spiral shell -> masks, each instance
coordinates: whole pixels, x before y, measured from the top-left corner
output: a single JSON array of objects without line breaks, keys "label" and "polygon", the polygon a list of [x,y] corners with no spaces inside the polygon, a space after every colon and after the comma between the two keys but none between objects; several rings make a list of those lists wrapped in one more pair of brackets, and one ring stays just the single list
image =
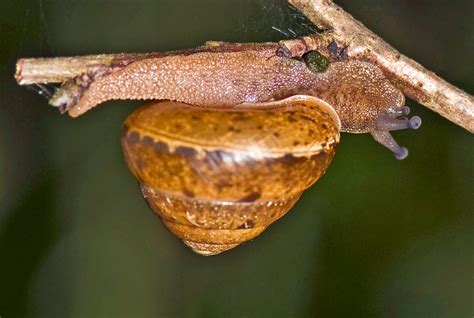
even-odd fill
[{"label": "spiral shell", "polygon": [[252,239],[289,211],[305,189],[312,185],[325,172],[333,157],[339,138],[340,122],[333,108],[320,99],[308,96],[293,96],[283,100],[259,104],[249,104],[231,108],[201,108],[181,103],[168,101],[157,102],[141,107],[128,116],[123,126],[122,145],[127,164],[139,182],[144,197],[155,213],[159,215],[168,229],[181,239],[197,253],[204,255],[214,255]]}]

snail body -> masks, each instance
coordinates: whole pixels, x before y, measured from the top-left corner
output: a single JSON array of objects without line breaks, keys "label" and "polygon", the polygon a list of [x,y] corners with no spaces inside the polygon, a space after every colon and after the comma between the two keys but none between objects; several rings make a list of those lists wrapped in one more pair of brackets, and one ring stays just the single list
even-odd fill
[{"label": "snail body", "polygon": [[390,131],[410,128],[417,129],[421,123],[420,117],[406,118],[409,110],[404,104],[405,100],[403,93],[387,78],[379,67],[367,61],[351,59],[337,59],[328,63],[315,63],[314,59],[300,59],[288,57],[279,53],[281,48],[277,43],[270,43],[260,47],[249,45],[222,43],[210,44],[195,50],[182,53],[165,54],[136,61],[96,77],[90,83],[82,78],[65,92],[79,91],[78,96],[73,98],[63,95],[61,91],[53,97],[51,104],[67,109],[69,114],[75,118],[99,104],[112,99],[140,99],[171,100],[201,107],[230,109],[246,103],[262,103],[273,100],[277,100],[300,94],[318,97],[333,106],[340,119],[342,132],[361,133],[371,133],[375,140],[391,150],[397,159],[404,159],[408,154],[407,149],[398,145],[391,135]]},{"label": "snail body", "polygon": [[124,68],[97,79],[89,86],[75,106],[67,110],[72,117],[78,116],[99,104],[112,99],[138,99],[171,100],[201,107],[222,108],[231,108],[244,103],[258,103],[281,99],[298,94],[315,96],[324,100],[334,107],[341,120],[341,128],[342,132],[364,133],[373,131],[378,117],[386,112],[390,108],[397,109],[402,107],[405,101],[403,93],[389,81],[378,67],[369,62],[357,60],[336,61],[331,63],[324,72],[315,72],[302,60],[280,57],[266,51],[240,51],[236,52],[199,52],[187,55],[178,54],[146,59],[132,63]]},{"label": "snail body", "polygon": [[313,184],[325,172],[333,157],[339,138],[340,123],[334,109],[322,100],[309,96],[294,96],[280,101],[247,105],[230,110],[197,107],[176,102],[161,102],[150,104],[138,109],[129,116],[123,125],[122,144],[126,160],[131,170],[140,183],[141,190],[150,207],[161,217],[165,225],[196,252],[205,255],[213,255],[234,247],[257,236],[272,223],[288,212],[298,199],[303,191]]}]

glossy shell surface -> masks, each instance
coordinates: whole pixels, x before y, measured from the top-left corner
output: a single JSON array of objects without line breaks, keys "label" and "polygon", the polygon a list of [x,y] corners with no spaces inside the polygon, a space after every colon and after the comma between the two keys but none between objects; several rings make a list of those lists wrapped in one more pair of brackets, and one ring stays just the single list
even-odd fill
[{"label": "glossy shell surface", "polygon": [[332,160],[339,137],[340,122],[332,107],[317,98],[305,96],[294,96],[284,100],[259,104],[251,104],[224,110],[220,109],[201,108],[181,103],[166,101],[152,103],[138,109],[129,116],[123,125],[122,144],[127,164],[140,183],[142,193],[153,211],[159,215],[169,230],[180,238],[198,254],[213,255],[234,247],[257,236],[271,224],[282,216],[295,204],[302,192],[314,183],[326,170]]}]

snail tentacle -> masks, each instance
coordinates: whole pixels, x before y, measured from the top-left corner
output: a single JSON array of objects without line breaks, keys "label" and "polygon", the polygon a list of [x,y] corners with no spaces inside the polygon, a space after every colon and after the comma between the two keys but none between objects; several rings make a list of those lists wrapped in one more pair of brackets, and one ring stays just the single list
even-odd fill
[{"label": "snail tentacle", "polygon": [[402,107],[394,107],[389,109],[389,113],[395,116],[396,117],[405,116],[409,115],[411,111],[409,107],[408,106],[404,106]]},{"label": "snail tentacle", "polygon": [[392,118],[388,116],[382,116],[377,119],[376,126],[377,130],[388,131],[392,131],[408,129],[416,129],[420,128],[421,124],[421,118],[418,116],[414,116],[410,118],[405,118],[401,119],[397,118]]},{"label": "snail tentacle", "polygon": [[372,131],[371,134],[375,140],[390,150],[394,155],[396,159],[401,160],[405,159],[408,155],[408,149],[405,147],[400,146],[395,140],[389,131]]},{"label": "snail tentacle", "polygon": [[394,131],[408,129],[416,129],[420,128],[422,121],[419,116],[414,116],[408,119],[407,115],[411,112],[408,106],[402,106],[404,107],[389,108],[388,112],[381,115],[376,119],[375,128],[371,133],[375,140],[393,152],[395,156],[398,160],[404,160],[408,155],[408,150],[404,147],[399,146],[398,144],[390,133],[390,131]]}]

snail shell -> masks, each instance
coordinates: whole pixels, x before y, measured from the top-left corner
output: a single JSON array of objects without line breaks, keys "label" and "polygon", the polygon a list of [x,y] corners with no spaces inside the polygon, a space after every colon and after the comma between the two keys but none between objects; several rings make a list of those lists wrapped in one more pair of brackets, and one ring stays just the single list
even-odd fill
[{"label": "snail shell", "polygon": [[159,215],[168,229],[181,239],[197,253],[204,255],[214,255],[252,239],[289,211],[303,192],[323,175],[332,160],[339,138],[340,122],[333,108],[322,100],[308,96],[293,96],[287,99],[267,103],[242,105],[228,110],[197,107],[181,103],[168,101],[157,102],[141,107],[128,116],[123,126],[122,145],[127,164],[140,183],[141,190],[150,207]]}]

